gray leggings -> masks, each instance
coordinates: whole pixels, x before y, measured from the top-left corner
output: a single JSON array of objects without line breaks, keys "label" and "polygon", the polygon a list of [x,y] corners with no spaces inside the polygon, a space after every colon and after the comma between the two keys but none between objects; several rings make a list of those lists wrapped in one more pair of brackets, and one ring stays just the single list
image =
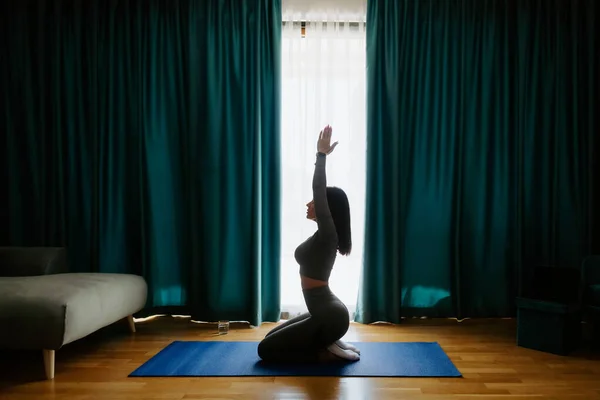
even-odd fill
[{"label": "gray leggings", "polygon": [[332,292],[328,286],[322,286],[302,291],[309,312],[289,320],[271,330],[259,344],[258,349],[258,354],[264,361],[285,362],[308,362],[317,361],[320,352],[330,345],[344,336],[348,330],[350,321],[348,309]]}]

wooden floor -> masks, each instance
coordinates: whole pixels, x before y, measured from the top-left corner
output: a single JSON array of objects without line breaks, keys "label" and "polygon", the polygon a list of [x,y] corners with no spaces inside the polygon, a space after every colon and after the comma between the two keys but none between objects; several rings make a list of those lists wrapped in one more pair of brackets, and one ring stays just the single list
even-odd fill
[{"label": "wooden floor", "polygon": [[[452,320],[411,320],[401,326],[352,324],[346,339],[352,341],[438,341],[462,374],[462,378],[433,379],[429,378],[273,378],[128,378],[128,374],[174,340],[215,340],[215,327],[194,323],[184,318],[161,317],[138,323],[137,333],[129,335],[126,322],[112,326],[62,349],[56,353],[56,378],[52,381],[43,381],[42,352],[0,352],[0,399],[40,400],[45,399],[77,400],[98,399],[161,399],[166,400],[189,399],[414,399],[483,399],[487,400],[548,399],[564,400],[571,399],[593,400],[600,399],[600,356],[585,350],[566,358],[517,347],[515,343],[515,324],[513,320],[467,320],[460,323]],[[219,337],[219,340],[260,340],[274,324],[266,324],[259,328],[233,327],[228,335]]]}]

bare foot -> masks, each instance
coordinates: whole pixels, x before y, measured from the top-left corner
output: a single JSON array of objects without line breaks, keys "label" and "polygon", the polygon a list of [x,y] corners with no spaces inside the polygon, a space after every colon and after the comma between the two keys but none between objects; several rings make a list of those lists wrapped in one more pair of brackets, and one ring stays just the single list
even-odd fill
[{"label": "bare foot", "polygon": [[360,359],[360,355],[356,353],[353,351],[344,349],[337,345],[338,344],[333,343],[327,347],[327,350],[338,357],[348,361],[357,361]]},{"label": "bare foot", "polygon": [[335,355],[326,349],[324,349],[319,352],[319,362],[327,363],[336,362],[340,362],[344,361],[343,359]]},{"label": "bare foot", "polygon": [[327,363],[336,362],[350,362],[357,361],[361,358],[359,355],[349,350],[345,350],[340,348],[334,344],[332,344],[327,348],[320,351],[318,356],[319,362]]},{"label": "bare foot", "polygon": [[356,347],[352,345],[341,340],[337,340],[335,343],[336,345],[345,350],[350,350],[359,355],[360,355],[360,350]]}]

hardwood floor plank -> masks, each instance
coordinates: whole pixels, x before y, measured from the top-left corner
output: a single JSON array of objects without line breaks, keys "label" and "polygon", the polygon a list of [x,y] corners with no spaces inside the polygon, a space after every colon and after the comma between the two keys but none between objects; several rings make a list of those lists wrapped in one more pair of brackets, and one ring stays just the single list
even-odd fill
[{"label": "hardwood floor plank", "polygon": [[[210,378],[128,378],[130,373],[175,340],[214,340],[216,328],[208,324],[196,324],[185,318],[162,317],[136,323],[137,333],[131,334],[120,324],[109,327],[56,352],[56,375],[54,381],[45,381],[41,352],[0,351],[0,399],[15,400],[101,400],[142,399],[165,400],[250,399],[331,399],[508,400],[542,399],[547,400],[600,400],[600,356],[583,350],[567,358],[518,347],[515,343],[515,320],[467,320],[459,323],[452,320],[408,320],[397,327],[389,324],[365,325],[353,324],[345,339],[349,341],[434,341],[439,343],[462,373],[463,378],[252,377]],[[266,324],[258,329],[232,323],[230,333],[217,338],[224,341],[259,341],[276,324]]]}]

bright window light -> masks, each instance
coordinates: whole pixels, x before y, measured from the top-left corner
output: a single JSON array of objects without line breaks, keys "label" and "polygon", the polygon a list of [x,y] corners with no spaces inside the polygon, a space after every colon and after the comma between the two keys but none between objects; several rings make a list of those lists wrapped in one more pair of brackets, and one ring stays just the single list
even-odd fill
[{"label": "bright window light", "polygon": [[363,243],[365,203],[366,103],[365,77],[366,73],[365,23],[308,23],[304,25],[300,23],[284,23],[282,38],[282,211],[282,273],[281,277],[282,293],[281,297],[282,311],[293,315],[306,311],[299,278],[299,267],[293,256],[296,247],[314,233],[317,227],[315,223],[306,219],[306,205],[312,198],[312,182],[318,133],[325,125],[330,124],[333,129],[332,141],[339,141],[339,145],[327,161],[327,177],[329,186],[337,186],[346,191],[350,202],[352,223],[353,251],[349,257],[338,255],[330,281],[331,288],[353,313],[356,305],[363,254]]}]

